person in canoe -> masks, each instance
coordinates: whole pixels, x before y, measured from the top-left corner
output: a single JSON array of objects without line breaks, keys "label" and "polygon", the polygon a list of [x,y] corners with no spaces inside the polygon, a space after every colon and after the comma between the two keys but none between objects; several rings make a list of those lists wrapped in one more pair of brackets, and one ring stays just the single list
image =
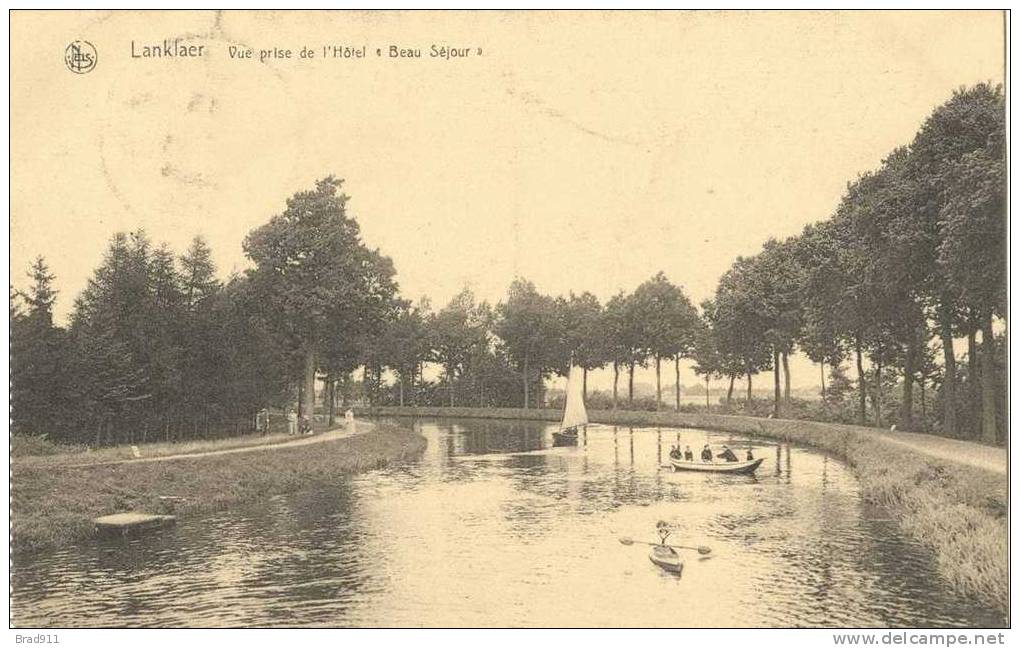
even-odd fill
[{"label": "person in canoe", "polygon": [[684,451],[684,460],[689,461],[694,461],[694,456],[690,446],[688,444]]},{"label": "person in canoe", "polygon": [[732,450],[728,448],[725,444],[722,451],[718,456],[728,462],[735,462],[739,461],[738,457],[734,454]]},{"label": "person in canoe", "polygon": [[701,452],[701,458],[703,462],[712,462],[713,458],[713,454],[708,444],[705,444]]}]

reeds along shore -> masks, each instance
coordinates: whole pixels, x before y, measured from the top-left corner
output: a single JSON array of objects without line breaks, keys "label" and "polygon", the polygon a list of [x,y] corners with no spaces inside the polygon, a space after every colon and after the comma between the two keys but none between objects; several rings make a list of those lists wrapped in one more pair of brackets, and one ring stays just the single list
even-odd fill
[{"label": "reeds along shore", "polygon": [[[1007,615],[1008,609],[1007,479],[992,471],[934,458],[890,441],[873,429],[798,420],[764,419],[735,416],[618,410],[588,412],[592,423],[635,425],[657,425],[721,430],[794,442],[828,451],[850,464],[859,478],[865,500],[886,507],[908,534],[932,551],[940,574],[959,592]],[[378,407],[355,409],[359,416],[473,417],[522,420],[558,421],[562,413],[557,410],[493,408],[418,408]]]},{"label": "reeds along shore", "polygon": [[184,498],[174,513],[185,516],[224,509],[235,504],[258,501],[273,495],[311,488],[327,488],[335,485],[347,475],[385,466],[389,463],[419,457],[427,444],[423,437],[397,425],[382,424],[368,432],[347,438],[294,447],[160,462],[70,467],[57,467],[47,464],[14,461],[11,466],[11,548],[14,553],[57,547],[90,538],[93,534],[93,518],[103,515],[127,511],[160,512],[160,495]]}]

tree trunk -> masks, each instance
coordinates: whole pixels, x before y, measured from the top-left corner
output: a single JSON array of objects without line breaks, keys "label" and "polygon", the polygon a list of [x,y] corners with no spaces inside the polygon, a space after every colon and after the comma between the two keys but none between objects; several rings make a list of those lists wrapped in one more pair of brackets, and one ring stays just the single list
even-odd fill
[{"label": "tree trunk", "polygon": [[328,388],[328,424],[331,428],[335,423],[335,414],[336,380],[332,375],[328,375],[326,384]]},{"label": "tree trunk", "polygon": [[747,404],[750,404],[752,400],[752,373],[749,367],[747,373],[746,401]]},{"label": "tree trunk", "polygon": [[975,329],[968,332],[967,337],[968,347],[968,361],[967,365],[968,379],[977,382],[980,372],[978,357],[978,351],[976,335],[978,331]]},{"label": "tree trunk", "polygon": [[418,384],[415,390],[415,405],[419,405],[419,394],[421,394],[425,387],[424,370],[424,362],[419,362],[417,368],[417,372]]},{"label": "tree trunk", "polygon": [[922,416],[921,427],[921,432],[927,432],[926,397],[926,378],[922,371],[919,380],[921,403],[921,412]]},{"label": "tree trunk", "polygon": [[981,383],[982,417],[981,435],[984,442],[990,444],[998,443],[995,394],[995,381],[994,334],[992,328],[992,317],[990,313],[982,320],[981,363]]},{"label": "tree trunk", "polygon": [[970,421],[970,426],[973,431],[972,436],[976,436],[979,430],[983,431],[983,419],[981,391],[983,380],[976,337],[977,329],[973,328],[967,335],[968,345],[967,380],[968,414]]},{"label": "tree trunk", "polygon": [[879,428],[883,428],[882,417],[882,365],[879,361],[876,365],[876,379],[874,404],[875,408],[875,426]]},{"label": "tree trunk", "polygon": [[706,411],[710,411],[710,393],[709,389],[710,381],[710,376],[707,372],[705,375],[706,399]]},{"label": "tree trunk", "polygon": [[820,362],[821,393],[822,399],[825,400],[826,396],[825,373],[825,364],[824,360]]},{"label": "tree trunk", "polygon": [[302,409],[304,401],[304,397],[303,396],[305,387],[304,384],[304,380],[298,382],[297,414],[299,418],[302,414]]},{"label": "tree trunk", "polygon": [[529,409],[529,361],[528,354],[525,354],[524,358],[522,375],[524,392],[524,409]]},{"label": "tree trunk", "polygon": [[788,358],[788,353],[784,351],[782,354],[782,359],[784,378],[784,401],[787,406],[789,406],[791,397],[790,394],[791,381]]},{"label": "tree trunk", "polygon": [[780,416],[781,385],[780,376],[780,353],[776,347],[774,347],[773,352],[774,395],[773,417],[778,419]]},{"label": "tree trunk", "polygon": [[861,336],[858,333],[855,339],[856,365],[858,376],[859,406],[858,417],[858,422],[861,426],[866,424],[866,397],[867,383],[863,367],[863,357]]},{"label": "tree trunk", "polygon": [[375,370],[375,374],[376,378],[375,382],[375,386],[377,393],[377,400],[380,400],[380,404],[386,404],[383,400],[378,397],[380,391],[382,391],[383,385],[383,378],[382,374],[383,368],[381,364],[377,364]]},{"label": "tree trunk", "polygon": [[614,412],[617,408],[618,400],[618,388],[619,366],[618,361],[613,360],[613,384],[612,405]]},{"label": "tree trunk", "polygon": [[413,407],[418,405],[418,392],[416,382],[418,363],[416,362],[411,364],[410,379],[408,385],[410,392],[410,399]]},{"label": "tree trunk", "polygon": [[[450,408],[455,407],[454,386],[455,368],[451,365],[447,367],[448,396]],[[525,391],[525,397],[527,400],[527,394]],[[525,382],[525,390],[527,386]],[[528,407],[526,403],[524,407]]]},{"label": "tree trunk", "polygon": [[675,385],[676,407],[676,412],[680,411],[681,400],[680,377],[679,363],[680,357],[679,353],[674,356],[675,366]]},{"label": "tree trunk", "polygon": [[916,348],[916,341],[915,337],[912,333],[907,342],[907,346],[904,359],[903,378],[903,386],[901,406],[899,421],[901,428],[906,431],[913,430],[913,386],[915,370]]},{"label": "tree trunk", "polygon": [[942,343],[944,359],[943,402],[943,432],[946,436],[953,437],[957,435],[956,408],[956,363],[950,317],[948,313],[942,312],[940,320],[940,335]]},{"label": "tree trunk", "polygon": [[661,383],[661,359],[657,354],[655,357],[656,379],[656,411],[660,411],[662,402]]},{"label": "tree trunk", "polygon": [[727,393],[726,400],[726,404],[728,410],[731,405],[732,399],[732,395],[734,390],[735,376],[731,374],[730,377],[729,387]]},{"label": "tree trunk", "polygon": [[404,377],[402,372],[399,377],[399,403],[402,408],[404,405]]},{"label": "tree trunk", "polygon": [[583,402],[587,403],[587,378],[588,370],[585,366],[582,369],[582,392]]},{"label": "tree trunk", "polygon": [[316,357],[314,349],[308,348],[305,353],[303,406],[305,411],[304,415],[308,417],[310,425],[314,419],[315,387]]},{"label": "tree trunk", "polygon": [[629,364],[628,389],[628,407],[632,409],[634,393],[634,378],[635,362],[631,361]]}]

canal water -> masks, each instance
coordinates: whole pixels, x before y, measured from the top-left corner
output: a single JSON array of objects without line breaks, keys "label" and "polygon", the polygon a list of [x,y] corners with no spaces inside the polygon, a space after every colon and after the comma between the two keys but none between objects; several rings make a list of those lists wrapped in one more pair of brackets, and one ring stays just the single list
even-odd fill
[{"label": "canal water", "polygon": [[[551,448],[551,424],[437,418],[413,423],[429,442],[422,459],[337,481],[333,489],[278,497],[249,507],[181,521],[173,531],[131,541],[97,542],[15,560],[12,571],[12,619],[15,626],[346,626],[537,627],[558,626],[681,627],[986,626],[1004,623],[994,613],[961,603],[936,575],[930,554],[906,538],[884,511],[862,503],[858,482],[844,464],[816,450],[702,430],[592,426],[578,447]],[[764,462],[754,477],[674,472],[661,468],[677,438],[697,453],[703,444],[727,444],[742,454],[749,445]],[[660,519],[672,526],[671,542],[711,547],[708,557],[689,550],[681,577],[661,570],[648,560],[648,546],[620,544],[619,537],[654,542]]]}]

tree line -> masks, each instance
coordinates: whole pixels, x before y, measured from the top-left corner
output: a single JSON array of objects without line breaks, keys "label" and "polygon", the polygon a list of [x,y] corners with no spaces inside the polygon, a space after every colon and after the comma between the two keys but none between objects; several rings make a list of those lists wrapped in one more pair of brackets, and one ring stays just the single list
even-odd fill
[{"label": "tree line", "polygon": [[[608,407],[635,405],[634,376],[638,366],[656,369],[655,408],[681,408],[680,363],[686,359],[703,378],[729,380],[722,407],[733,411],[735,381],[746,381],[745,412],[764,414],[752,397],[752,378],[765,371],[773,374],[772,416],[805,416],[803,406],[790,397],[789,356],[800,351],[820,366],[822,407],[805,415],[1002,441],[1005,417],[1003,338],[994,331],[1005,318],[1005,195],[1004,102],[1001,88],[983,84],[958,91],[926,120],[911,144],[892,151],[879,168],[851,182],[834,214],[790,239],[767,241],[758,255],[737,258],[720,279],[713,296],[696,307],[682,289],[660,272],[628,293],[618,292],[603,305],[591,292],[557,297],[541,294],[532,282],[518,277],[498,304],[478,300],[467,288],[435,312],[426,298],[414,303],[400,297],[392,260],[363,243],[340,180],[330,176],[288,199],[284,210],[246,236],[243,246],[252,268],[219,281],[208,245],[199,237],[179,256],[140,232],[113,236],[103,260],[74,304],[67,327],[53,323],[54,280],[42,258],[31,267],[29,288],[11,293],[12,420],[15,432],[45,434],[62,441],[97,444],[156,439],[183,439],[248,430],[255,410],[297,403],[305,416],[316,410],[316,384],[321,384],[322,413],[329,417],[353,399],[395,404],[538,407],[545,402],[546,381],[575,364],[588,371],[612,369],[612,394],[598,395]],[[674,372],[674,394],[663,394],[662,370]],[[966,363],[957,362],[954,339],[967,339]],[[438,379],[426,379],[428,366],[438,367]],[[847,361],[856,371],[852,381],[844,371]]]},{"label": "tree line", "polygon": [[[893,150],[878,168],[850,182],[835,212],[826,220],[806,227],[799,236],[766,242],[758,255],[737,259],[720,280],[714,297],[702,306],[711,333],[698,358],[703,371],[730,377],[772,369],[774,377],[774,417],[789,403],[788,356],[798,347],[814,362],[832,367],[838,381],[843,361],[850,361],[856,373],[856,422],[918,430],[915,390],[924,398],[927,385],[936,389],[934,429],[946,435],[979,438],[988,443],[1002,442],[1005,420],[1004,343],[995,335],[995,320],[1006,322],[1005,115],[1002,88],[983,84],[958,91],[927,118],[911,143]],[[967,367],[960,368],[953,340],[967,338]],[[782,369],[786,378],[785,390],[779,385]],[[928,429],[926,411],[920,426]],[[885,401],[895,399],[896,412]]]}]

